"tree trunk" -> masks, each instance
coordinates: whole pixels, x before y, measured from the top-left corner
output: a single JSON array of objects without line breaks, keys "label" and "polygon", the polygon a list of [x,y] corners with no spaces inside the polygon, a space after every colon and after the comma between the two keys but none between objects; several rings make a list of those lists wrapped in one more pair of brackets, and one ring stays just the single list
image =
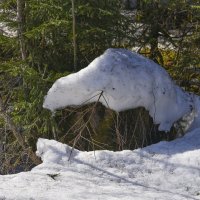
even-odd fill
[{"label": "tree trunk", "polygon": [[160,64],[163,65],[163,60],[162,55],[159,50],[158,44],[160,43],[158,43],[159,33],[160,27],[156,25],[152,25],[151,27],[150,38],[151,38],[150,43],[150,59],[151,59],[155,62],[159,64],[159,62],[160,60]]},{"label": "tree trunk", "polygon": [[76,35],[76,23],[75,14],[75,10],[74,1],[76,0],[71,0],[72,4],[72,12],[73,24],[73,28],[72,26],[73,30],[73,41],[74,55],[74,70],[76,73],[77,69],[77,50]]},{"label": "tree trunk", "polygon": [[26,59],[26,55],[25,42],[23,34],[24,32],[25,15],[25,0],[17,0],[17,14],[18,30],[18,35],[20,47],[21,56],[22,60],[25,60]]}]

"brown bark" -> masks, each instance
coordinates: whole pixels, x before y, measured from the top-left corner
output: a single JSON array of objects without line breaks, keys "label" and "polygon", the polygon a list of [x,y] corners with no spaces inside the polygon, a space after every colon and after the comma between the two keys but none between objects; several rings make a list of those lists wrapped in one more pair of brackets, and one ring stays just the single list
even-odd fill
[{"label": "brown bark", "polygon": [[72,11],[73,25],[72,30],[73,28],[73,41],[74,55],[74,70],[76,73],[77,69],[77,49],[76,34],[76,23],[75,12],[75,8],[74,1],[76,0],[71,0],[72,4]]},{"label": "brown bark", "polygon": [[20,47],[21,56],[22,60],[25,60],[26,59],[26,55],[25,42],[23,34],[24,32],[25,15],[25,0],[17,0],[17,14],[18,30],[18,35]]}]

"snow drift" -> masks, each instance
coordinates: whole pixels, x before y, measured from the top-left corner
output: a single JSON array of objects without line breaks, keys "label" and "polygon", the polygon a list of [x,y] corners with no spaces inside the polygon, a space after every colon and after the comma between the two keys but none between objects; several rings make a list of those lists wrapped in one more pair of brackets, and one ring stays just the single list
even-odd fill
[{"label": "snow drift", "polygon": [[200,200],[200,136],[200,129],[196,129],[183,137],[170,142],[163,142],[141,149],[131,151],[127,150],[118,152],[106,151],[83,152],[75,149],[71,155],[72,148],[66,145],[53,140],[39,139],[37,143],[37,155],[41,156],[43,163],[32,169],[32,171],[12,175],[0,176],[0,199],[5,200],[25,200],[29,199],[36,200],[84,200],[82,199],[92,200],[96,199],[103,200],[167,200],[171,199],[176,200]]},{"label": "snow drift", "polygon": [[175,85],[166,71],[162,67],[150,60],[140,55],[124,49],[107,49],[104,54],[97,58],[85,68],[78,72],[59,79],[53,84],[46,97],[43,106],[53,111],[68,106],[74,106],[94,102],[98,100],[107,107],[108,107],[116,111],[121,111],[138,107],[143,107],[148,110],[150,115],[153,119],[155,124],[159,124],[159,130],[169,131],[174,122],[184,117],[184,130],[195,128],[200,126],[200,119],[199,115],[200,111],[200,98],[192,94],[185,92],[179,87]]}]

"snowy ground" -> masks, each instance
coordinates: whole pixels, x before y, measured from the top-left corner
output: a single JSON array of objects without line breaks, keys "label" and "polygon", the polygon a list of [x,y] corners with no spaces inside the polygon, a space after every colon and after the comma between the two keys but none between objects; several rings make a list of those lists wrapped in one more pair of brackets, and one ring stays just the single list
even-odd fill
[{"label": "snowy ground", "polygon": [[89,199],[93,200],[97,199],[108,200],[122,199],[127,200],[170,200],[194,200],[200,199],[200,128],[194,131],[189,133],[182,138],[176,140],[171,142],[163,142],[141,149],[130,151],[113,152],[109,151],[83,152],[74,149],[69,162],[68,160],[71,151],[70,147],[52,140],[39,139],[37,154],[41,156],[43,163],[35,168],[30,172],[25,172],[13,175],[0,176],[0,199],[13,199],[20,200],[27,199],[31,200],[36,199],[47,200],[70,200]]}]

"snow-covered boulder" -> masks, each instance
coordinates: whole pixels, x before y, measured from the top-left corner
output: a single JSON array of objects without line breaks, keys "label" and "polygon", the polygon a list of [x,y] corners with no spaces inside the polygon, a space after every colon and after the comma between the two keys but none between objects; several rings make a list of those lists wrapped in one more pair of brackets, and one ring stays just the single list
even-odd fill
[{"label": "snow-covered boulder", "polygon": [[133,108],[140,107],[146,108],[156,124],[159,124],[159,130],[169,131],[174,122],[175,122],[183,117],[188,118],[189,121],[186,120],[186,130],[191,126],[197,127],[200,126],[200,119],[199,115],[200,111],[200,98],[192,94],[188,93],[182,90],[180,87],[176,86],[166,71],[162,67],[150,60],[136,53],[123,49],[107,49],[104,54],[97,58],[85,68],[78,72],[59,79],[53,84],[46,97],[44,102],[43,107],[51,110],[52,111],[69,106],[74,106],[94,102],[98,100],[104,105],[116,111],[121,111]]}]

